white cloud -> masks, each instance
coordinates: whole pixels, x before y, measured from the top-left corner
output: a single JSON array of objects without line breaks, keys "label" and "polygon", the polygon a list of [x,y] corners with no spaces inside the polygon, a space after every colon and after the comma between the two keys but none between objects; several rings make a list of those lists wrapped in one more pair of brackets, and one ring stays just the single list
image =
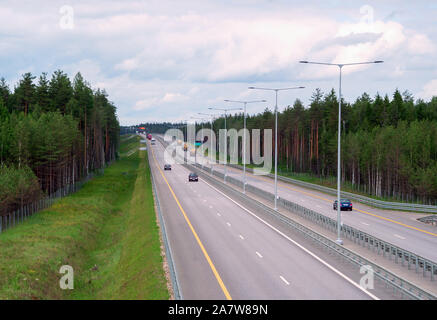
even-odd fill
[{"label": "white cloud", "polygon": [[437,79],[434,79],[425,84],[422,91],[417,94],[417,96],[423,99],[428,100],[432,98],[433,96],[437,96]]},{"label": "white cloud", "polygon": [[[398,87],[420,91],[425,95],[435,89],[430,73],[437,65],[434,58],[436,35],[415,26],[414,16],[406,20],[381,19],[380,7],[375,5],[372,19],[368,21],[359,16],[361,3],[351,1],[351,14],[340,6],[327,10],[312,10],[316,5],[311,1],[311,10],[296,4],[271,2],[262,0],[241,2],[230,7],[228,2],[188,0],[180,3],[172,1],[141,1],[137,0],[92,2],[79,0],[71,4],[74,10],[74,29],[68,31],[59,29],[59,8],[65,3],[48,1],[20,3],[6,0],[0,9],[0,25],[2,32],[0,39],[0,53],[8,62],[2,69],[8,79],[18,79],[17,71],[48,72],[61,68],[72,76],[79,70],[94,88],[103,87],[117,106],[121,121],[125,124],[132,119],[153,118],[157,120],[186,117],[189,113],[202,111],[207,105],[223,103],[223,99],[258,98],[271,97],[247,89],[248,84],[262,84],[279,86],[304,85],[308,88],[300,93],[281,94],[281,104],[290,104],[292,99],[304,95],[307,99],[316,86],[328,89],[337,86],[337,68],[298,65],[299,59],[331,62],[352,62],[379,59],[387,61],[383,66],[367,66],[344,68],[345,75],[359,75],[364,80],[353,84],[349,81],[345,83],[345,92],[352,94],[368,89],[388,93],[386,88]],[[251,106],[252,110],[261,110],[266,106]],[[423,89],[413,86],[428,83]],[[429,12],[418,11],[420,17]],[[419,70],[411,77],[411,69]]]},{"label": "white cloud", "polygon": [[163,102],[174,102],[183,101],[188,99],[189,98],[179,93],[166,93],[162,99],[160,100]]},{"label": "white cloud", "polygon": [[159,101],[159,99],[155,98],[151,98],[149,99],[145,99],[137,101],[134,106],[133,109],[137,111],[141,110],[145,110],[150,108],[156,105]]},{"label": "white cloud", "polygon": [[133,108],[137,111],[140,110],[144,110],[149,109],[152,107],[156,107],[161,104],[165,104],[184,101],[190,98],[188,98],[188,97],[179,93],[165,93],[163,96],[159,97],[155,97],[143,99],[136,102]]},{"label": "white cloud", "polygon": [[118,70],[129,71],[138,68],[138,61],[135,59],[125,59],[120,63],[116,65],[115,64],[115,69]]},{"label": "white cloud", "polygon": [[423,54],[434,53],[435,51],[435,46],[427,36],[423,34],[415,34],[409,39],[408,44],[408,48],[411,53],[419,54]]}]

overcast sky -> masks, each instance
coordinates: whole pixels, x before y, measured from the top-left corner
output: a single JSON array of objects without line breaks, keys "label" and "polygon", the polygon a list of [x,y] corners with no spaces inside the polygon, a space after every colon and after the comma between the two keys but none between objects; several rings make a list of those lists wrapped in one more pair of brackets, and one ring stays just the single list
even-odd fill
[{"label": "overcast sky", "polygon": [[105,88],[118,110],[121,125],[130,125],[148,121],[174,121],[188,119],[200,112],[208,112],[207,107],[236,106],[222,100],[267,99],[267,103],[249,105],[248,113],[256,113],[274,105],[274,93],[246,89],[250,85],[272,87],[306,86],[302,89],[279,93],[279,109],[291,104],[299,97],[307,107],[314,88],[320,88],[325,92],[338,87],[338,68],[298,64],[299,60],[345,63],[373,60],[385,60],[384,64],[344,68],[343,95],[346,100],[352,102],[365,91],[373,96],[378,92],[392,95],[395,89],[408,90],[417,98],[429,99],[433,95],[437,95],[437,0],[415,1],[356,1],[228,0],[214,1],[210,0],[84,1],[1,1],[0,3],[0,76],[5,77],[12,88],[24,72],[31,72],[38,76],[43,72],[51,73],[57,69],[62,69],[72,77],[79,71],[95,87]]}]

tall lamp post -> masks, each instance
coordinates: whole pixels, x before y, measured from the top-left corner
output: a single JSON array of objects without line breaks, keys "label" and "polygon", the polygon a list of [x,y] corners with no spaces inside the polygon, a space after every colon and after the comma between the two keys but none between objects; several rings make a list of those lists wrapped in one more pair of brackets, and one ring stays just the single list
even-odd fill
[{"label": "tall lamp post", "polygon": [[[213,130],[213,126],[214,116],[216,116],[216,114],[214,114],[200,113],[200,112],[197,114],[201,115],[208,116],[210,117],[211,131],[211,135],[212,135],[214,131]],[[211,145],[209,153],[208,151],[208,156],[210,151],[211,152],[213,152],[214,148],[213,144],[213,140],[211,136],[210,143]],[[211,162],[211,174],[213,174],[213,165]],[[211,154],[210,158],[212,158],[212,154]],[[215,159],[214,162],[215,164]]]},{"label": "tall lamp post", "polygon": [[246,107],[248,103],[253,103],[266,102],[266,100],[258,100],[246,101],[230,100],[226,99],[225,102],[237,103],[241,103],[244,104],[244,120],[243,141],[243,193],[246,193],[246,115],[247,117],[246,111]]},{"label": "tall lamp post", "polygon": [[[202,120],[202,130],[203,128],[203,121],[205,120],[209,120],[206,118],[198,117],[194,117],[192,116],[189,118],[197,120]],[[195,145],[195,163],[197,163],[197,149]],[[202,163],[202,169],[203,167],[203,161]]]},{"label": "tall lamp post", "polygon": [[185,123],[184,124],[185,130],[183,131],[184,135],[184,143],[185,141],[185,134],[187,137],[187,142],[188,140],[188,130],[187,132],[188,121],[190,121],[189,119],[185,119],[181,121]]},{"label": "tall lamp post", "polygon": [[253,87],[249,87],[249,89],[275,91],[275,176],[275,184],[274,182],[275,188],[274,209],[275,210],[277,210],[277,197],[278,199],[277,190],[277,161],[278,149],[277,144],[278,122],[278,118],[277,113],[278,105],[277,107],[278,96],[278,92],[280,91],[298,89],[302,89],[306,87],[300,86],[299,87],[281,88],[267,88]]},{"label": "tall lamp post", "polygon": [[[185,133],[183,141],[184,145],[187,144],[188,146],[188,121],[190,121],[190,119],[185,119],[181,121],[185,122]],[[187,163],[187,155],[185,150],[184,153],[184,163]]]},{"label": "tall lamp post", "polygon": [[227,168],[226,163],[227,165],[227,126],[226,128],[227,112],[229,111],[238,110],[242,110],[242,108],[218,108],[210,107],[207,109],[211,110],[215,110],[224,111],[225,119],[224,124],[225,128],[225,152],[224,171],[224,183],[226,183]]},{"label": "tall lamp post", "polygon": [[341,153],[340,145],[341,141],[341,99],[342,69],[345,66],[347,66],[383,63],[384,62],[380,60],[375,60],[377,61],[340,64],[330,63],[317,62],[303,61],[299,61],[300,63],[307,64],[327,65],[332,66],[337,66],[339,69],[339,92],[338,96],[339,100],[338,121],[338,138],[337,175],[337,238],[336,242],[342,245],[343,241],[341,238],[341,214],[340,195],[341,165],[340,161]]}]

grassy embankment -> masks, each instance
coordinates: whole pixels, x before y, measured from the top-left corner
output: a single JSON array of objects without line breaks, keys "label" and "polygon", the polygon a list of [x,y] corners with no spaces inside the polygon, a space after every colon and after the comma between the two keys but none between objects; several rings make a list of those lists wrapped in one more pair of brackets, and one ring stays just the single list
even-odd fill
[{"label": "grassy embankment", "polygon": [[[0,299],[169,299],[169,293],[163,267],[163,261],[151,187],[150,172],[145,151],[137,151],[128,156],[123,157],[105,170],[105,174],[92,180],[76,193],[57,201],[53,206],[33,216],[26,221],[0,235]],[[74,270],[74,290],[60,290],[59,281],[62,276],[58,271],[62,265],[71,265]],[[123,140],[119,153],[124,154],[139,146],[139,137]]]}]

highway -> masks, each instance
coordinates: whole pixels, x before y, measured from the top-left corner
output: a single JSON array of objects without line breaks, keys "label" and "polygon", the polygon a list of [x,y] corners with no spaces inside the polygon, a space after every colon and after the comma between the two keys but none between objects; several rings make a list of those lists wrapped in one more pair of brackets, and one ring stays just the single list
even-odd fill
[{"label": "highway", "polygon": [[394,299],[390,291],[378,285],[374,289],[366,291],[358,285],[361,275],[356,267],[327,253],[288,229],[264,220],[261,214],[241,205],[201,179],[197,182],[188,182],[189,171],[181,165],[173,164],[171,171],[164,171],[164,147],[157,141],[156,145],[148,145],[148,153],[171,249],[178,279],[183,299],[364,299]]},{"label": "highway", "polygon": [[[342,219],[343,223],[368,233],[374,236],[434,261],[437,261],[437,228],[418,221],[416,220],[424,214],[377,209],[357,202],[353,202],[354,207],[353,211],[342,211]],[[278,196],[337,220],[337,211],[333,209],[333,202],[336,198],[335,196],[326,194],[313,190],[290,184],[282,181],[278,181]],[[274,180],[269,177],[261,176],[256,176],[246,171],[246,179],[247,183],[267,191],[274,194]],[[241,170],[227,166],[227,175],[239,180],[243,181],[243,172]],[[214,165],[214,170],[224,173],[224,166],[220,165]]]},{"label": "highway", "polygon": [[[353,201],[354,211],[342,211],[342,222],[348,225],[363,231],[433,261],[437,261],[437,228],[418,221],[416,219],[425,215],[422,213],[417,213],[378,209]],[[337,218],[337,211],[332,206],[336,196],[330,195],[310,189],[283,182],[278,180],[278,196],[282,198],[293,202],[336,220]],[[274,194],[274,180],[267,176],[258,176],[246,171],[246,180],[248,184],[252,185],[268,192]],[[227,166],[227,175],[241,181],[243,180],[243,171],[238,169]],[[213,170],[224,173],[224,166],[219,164],[215,164]]]}]

